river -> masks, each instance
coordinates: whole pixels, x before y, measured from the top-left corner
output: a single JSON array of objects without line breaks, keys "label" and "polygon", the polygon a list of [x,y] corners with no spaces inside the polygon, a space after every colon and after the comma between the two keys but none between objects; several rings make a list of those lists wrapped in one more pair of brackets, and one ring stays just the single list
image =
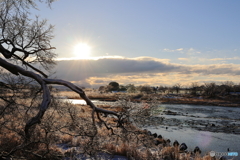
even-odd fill
[{"label": "river", "polygon": [[195,105],[178,105],[162,104],[158,107],[164,112],[158,117],[164,117],[163,123],[157,127],[151,126],[146,128],[152,131],[160,134],[166,138],[168,138],[173,141],[177,139],[180,143],[185,142],[188,146],[189,150],[193,150],[197,146],[201,148],[203,152],[207,152],[212,150],[218,152],[227,152],[228,150],[233,151],[240,153],[240,108],[232,107],[205,106]]},{"label": "river", "polygon": [[[226,151],[237,152],[240,154],[240,108],[234,107],[205,106],[195,105],[182,105],[160,104],[158,108],[161,111],[159,115],[156,116],[156,121],[159,117],[163,117],[163,121],[156,125],[150,125],[148,124],[142,128],[147,129],[154,133],[161,134],[165,139],[169,139],[173,142],[177,140],[181,143],[186,143],[189,151],[193,150],[197,146],[201,149],[203,153],[211,151],[220,152],[228,152]],[[72,99],[71,102],[75,104],[86,104],[83,100]],[[104,102],[96,100],[93,100],[93,103],[98,104],[114,104],[114,102]]]}]

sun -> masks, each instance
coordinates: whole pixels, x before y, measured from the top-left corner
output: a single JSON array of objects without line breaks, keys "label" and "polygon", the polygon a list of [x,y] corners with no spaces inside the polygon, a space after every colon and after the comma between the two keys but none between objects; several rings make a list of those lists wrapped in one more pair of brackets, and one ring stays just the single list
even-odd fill
[{"label": "sun", "polygon": [[75,45],[74,50],[73,52],[76,58],[79,59],[86,59],[90,58],[91,51],[91,47],[87,44],[83,43],[78,43],[80,44]]}]

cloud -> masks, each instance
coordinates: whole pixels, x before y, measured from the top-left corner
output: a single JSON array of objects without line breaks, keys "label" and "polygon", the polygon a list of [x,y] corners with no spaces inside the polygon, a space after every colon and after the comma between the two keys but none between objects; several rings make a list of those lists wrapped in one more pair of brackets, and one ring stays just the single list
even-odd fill
[{"label": "cloud", "polygon": [[[106,56],[92,57],[88,57],[83,59],[93,60],[104,59],[104,58],[109,59],[107,58],[111,59],[112,58],[122,59],[125,57],[121,56],[114,55],[112,56]],[[82,60],[83,58],[72,57],[69,57],[65,58],[57,58],[54,60],[58,61],[71,60]]]},{"label": "cloud", "polygon": [[217,75],[238,75],[239,77],[240,73],[240,65],[234,64],[216,64],[212,65],[199,65],[193,66],[191,70],[189,71],[195,73],[200,73],[206,75],[214,75],[212,74]]},{"label": "cloud", "polygon": [[140,60],[143,61],[148,61],[146,60],[151,61],[155,61],[160,62],[167,63],[171,60],[169,59],[160,59],[151,57],[143,56],[142,57],[130,58],[128,58],[128,59],[140,61]]},{"label": "cloud", "polygon": [[94,83],[101,83],[99,84],[104,83],[107,81],[96,79],[98,80],[94,80]]},{"label": "cloud", "polygon": [[187,58],[178,58],[178,60],[185,61],[189,61],[191,59]]},{"label": "cloud", "polygon": [[217,58],[209,59],[212,61],[220,61],[233,60],[240,60],[240,57],[234,57],[230,58]]},{"label": "cloud", "polygon": [[175,50],[180,51],[185,50],[182,48],[180,48]]},{"label": "cloud", "polygon": [[183,48],[175,49],[170,49],[166,48],[164,49],[163,50],[163,51],[168,52],[179,52],[185,50]]},{"label": "cloud", "polygon": [[57,61],[57,65],[56,69],[58,77],[63,77],[69,80],[83,79],[94,76],[103,76],[113,74],[132,73],[161,73],[168,72],[177,71],[181,66],[170,64],[165,62],[165,60],[150,58],[144,58],[140,57],[139,59],[137,58],[133,59],[127,58],[106,58],[95,60],[87,59],[89,60],[71,60]]},{"label": "cloud", "polygon": [[[200,65],[188,65],[172,63],[165,59],[160,59],[149,57],[125,58],[124,57],[118,58],[109,58],[111,57],[94,60],[95,59],[79,60],[65,60],[57,61],[56,74],[57,78],[68,80],[76,83],[90,85],[105,85],[114,80],[122,84],[127,84],[131,83],[140,85],[141,84],[147,84],[158,85],[163,83],[168,85],[176,83],[192,83],[189,81],[202,81],[206,80],[211,81],[217,81],[221,80],[223,81],[227,78],[235,80],[239,79],[240,73],[240,64],[222,64]],[[182,58],[178,58],[181,60],[186,60],[188,59]]]},{"label": "cloud", "polygon": [[202,52],[195,50],[197,49],[191,48],[186,48],[172,49],[171,49],[166,48],[162,50],[165,52],[176,52],[189,55],[194,55],[199,54]]},{"label": "cloud", "polygon": [[215,58],[211,59],[208,60],[212,61],[221,61],[226,59],[223,58]]}]

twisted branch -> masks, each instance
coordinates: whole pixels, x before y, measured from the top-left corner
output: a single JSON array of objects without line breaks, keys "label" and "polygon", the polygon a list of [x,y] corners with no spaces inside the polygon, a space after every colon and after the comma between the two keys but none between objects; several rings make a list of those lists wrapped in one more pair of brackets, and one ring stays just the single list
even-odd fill
[{"label": "twisted branch", "polygon": [[25,129],[25,133],[26,139],[29,139],[30,137],[29,129],[34,125],[38,123],[41,123],[41,120],[51,101],[51,98],[49,89],[47,85],[48,84],[57,84],[62,85],[67,87],[73,91],[79,94],[80,97],[86,101],[87,105],[89,105],[92,109],[93,110],[92,114],[101,112],[107,114],[115,115],[116,117],[120,118],[120,116],[116,113],[118,112],[111,111],[96,107],[86,95],[84,91],[80,88],[70,82],[59,79],[51,79],[43,78],[39,75],[33,72],[24,70],[24,69],[16,65],[10,63],[1,58],[0,59],[0,66],[1,66],[9,71],[14,74],[17,75],[21,74],[27,77],[33,78],[35,80],[40,84],[43,90],[43,94],[42,101],[41,105],[39,106],[39,110],[36,116],[32,117],[26,124]]}]

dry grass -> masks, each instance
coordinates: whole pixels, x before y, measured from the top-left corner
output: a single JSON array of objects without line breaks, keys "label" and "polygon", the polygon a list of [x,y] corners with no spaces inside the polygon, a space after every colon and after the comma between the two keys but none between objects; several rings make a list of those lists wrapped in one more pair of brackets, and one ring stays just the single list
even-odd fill
[{"label": "dry grass", "polygon": [[231,101],[233,100],[229,101],[228,99],[216,99],[200,98],[188,97],[185,97],[181,98],[177,98],[173,99],[167,98],[162,98],[159,100],[163,103],[178,104],[191,104],[198,105],[217,106],[234,107],[238,107],[240,105],[239,101]]},{"label": "dry grass", "polygon": [[[75,154],[86,153],[92,155],[101,152],[126,156],[130,159],[144,160],[157,159],[180,159],[178,160],[190,159],[191,155],[188,153],[180,153],[172,146],[163,147],[163,145],[155,146],[153,137],[147,135],[145,132],[130,124],[125,125],[125,129],[118,127],[117,126],[116,118],[110,117],[104,117],[102,118],[108,126],[114,128],[114,134],[109,130],[99,121],[95,114],[96,126],[92,125],[91,107],[84,105],[74,105],[67,103],[61,103],[56,100],[52,103],[50,108],[48,109],[43,118],[41,124],[35,126],[32,130],[31,144],[17,151],[13,156],[20,157],[28,157],[25,159],[37,159],[41,157],[37,155],[40,155],[46,159],[61,159],[61,157],[66,156],[74,157]],[[18,100],[19,105],[14,105],[6,110],[4,115],[0,117],[1,130],[0,131],[0,154],[9,152],[24,141],[24,130],[25,124],[31,117],[35,115],[37,111],[37,107],[27,107],[31,99],[25,99],[23,100]],[[124,107],[122,106],[117,106],[113,107],[111,106],[103,105],[99,107],[119,112],[125,112]],[[63,144],[69,146],[68,150],[61,149],[57,144]],[[196,157],[195,160],[209,160],[209,156],[203,157]],[[37,100],[33,106],[37,106],[40,101]],[[82,147],[78,150],[75,150],[74,147]],[[69,95],[73,96],[71,91]]]},{"label": "dry grass", "polygon": [[54,96],[67,97],[69,99],[81,99],[81,97],[79,96],[80,95],[75,92],[71,91],[60,91],[56,93],[55,92]]},{"label": "dry grass", "polygon": [[[125,96],[129,97],[130,100],[133,100],[133,97],[141,96],[142,101],[143,100],[146,100],[152,97],[153,95],[134,93],[124,93],[120,92],[114,93],[101,93],[97,91],[85,91],[86,95],[91,99],[97,99],[115,101],[119,99],[121,97]],[[81,99],[81,97],[79,97],[79,95],[72,91],[59,91],[56,95],[69,98],[70,99]]]},{"label": "dry grass", "polygon": [[[227,97],[223,98],[224,97],[219,98],[211,99],[204,97],[201,98],[184,95],[180,98],[166,98],[162,97],[163,95],[159,93],[155,94],[125,93],[120,93],[122,92],[116,93],[101,93],[97,91],[86,91],[86,93],[90,99],[96,99],[108,101],[116,101],[120,99],[120,98],[124,96],[129,98],[129,100],[136,102],[146,102],[154,97],[155,98],[159,101],[163,103],[180,104],[186,104],[205,105],[224,106],[234,107],[240,105],[239,100],[240,99],[232,99]],[[78,94],[72,91],[61,91],[58,93],[60,96],[64,96],[71,99],[81,99]],[[134,98],[136,97],[141,97],[139,98]]]},{"label": "dry grass", "polygon": [[12,148],[21,144],[20,137],[15,134],[11,132],[10,133],[3,129],[1,132],[3,132],[3,134],[1,134],[0,141],[0,146],[5,148],[5,152],[7,152],[11,151]]}]

